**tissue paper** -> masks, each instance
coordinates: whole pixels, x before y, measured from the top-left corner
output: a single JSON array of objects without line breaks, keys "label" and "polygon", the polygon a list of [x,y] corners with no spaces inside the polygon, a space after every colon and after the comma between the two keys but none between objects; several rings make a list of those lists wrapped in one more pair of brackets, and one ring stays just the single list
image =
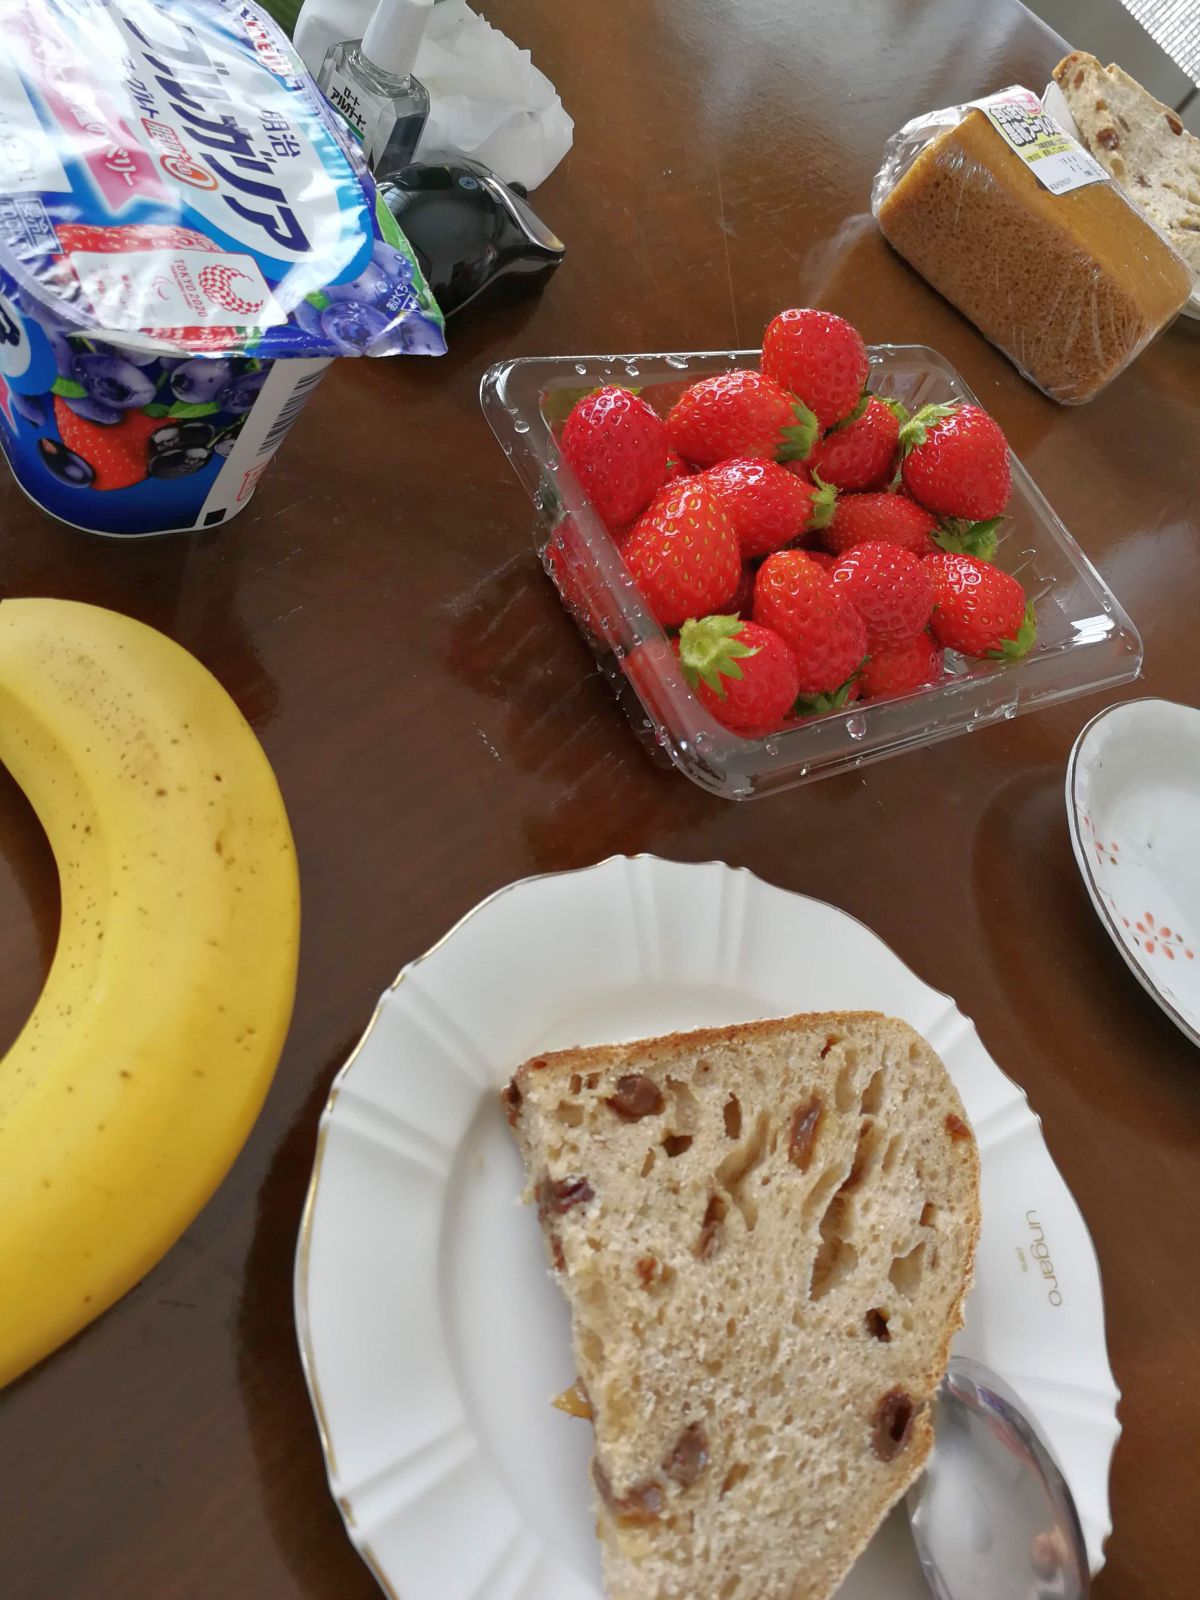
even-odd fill
[{"label": "tissue paper", "polygon": [[502,179],[534,189],[551,173],[572,146],[574,126],[550,80],[532,63],[531,56],[472,10],[463,0],[442,0],[433,8],[414,71],[431,95],[432,109],[418,151],[418,160],[439,152],[459,151],[484,163]]}]

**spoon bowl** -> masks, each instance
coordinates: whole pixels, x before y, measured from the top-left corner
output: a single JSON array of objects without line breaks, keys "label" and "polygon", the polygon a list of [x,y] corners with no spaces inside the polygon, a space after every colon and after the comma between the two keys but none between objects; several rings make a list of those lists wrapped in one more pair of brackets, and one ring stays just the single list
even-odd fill
[{"label": "spoon bowl", "polygon": [[934,1402],[935,1445],[926,1471],[908,1498],[911,1526],[921,1564],[935,1600],[1087,1600],[1090,1584],[1085,1542],[1071,1492],[1058,1465],[1012,1388],[986,1366],[965,1357],[954,1357]]}]

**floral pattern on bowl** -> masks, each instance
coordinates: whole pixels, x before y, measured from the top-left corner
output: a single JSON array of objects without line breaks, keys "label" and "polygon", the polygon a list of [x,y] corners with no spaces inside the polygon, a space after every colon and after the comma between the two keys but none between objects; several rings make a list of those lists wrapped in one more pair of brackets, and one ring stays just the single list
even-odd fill
[{"label": "floral pattern on bowl", "polygon": [[1193,1042],[1200,1044],[1200,964],[1195,963],[1200,925],[1200,710],[1165,701],[1148,699],[1121,703],[1099,714],[1082,730],[1068,765],[1066,792],[1068,817],[1077,863],[1100,918],[1138,979]]}]

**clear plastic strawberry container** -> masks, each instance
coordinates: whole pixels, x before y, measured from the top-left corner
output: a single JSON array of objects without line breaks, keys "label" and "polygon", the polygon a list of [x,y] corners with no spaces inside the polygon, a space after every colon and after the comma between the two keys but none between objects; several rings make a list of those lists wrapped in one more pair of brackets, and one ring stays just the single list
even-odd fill
[{"label": "clear plastic strawberry container", "polygon": [[[663,415],[687,385],[712,373],[758,364],[758,350],[716,352],[526,358],[496,364],[483,376],[480,399],[487,420],[536,507],[535,542],[543,563],[569,512],[574,592],[562,597],[641,739],[700,786],[730,799],[746,799],[839,772],[1138,677],[1143,642],[1128,615],[1062,524],[1015,455],[1012,459],[1013,489],[995,562],[1020,580],[1035,607],[1039,634],[1031,654],[1015,662],[981,662],[946,653],[947,678],[941,684],[898,698],[854,705],[797,723],[767,738],[747,740],[713,721],[688,687],[664,632],[645,605],[609,535],[559,456],[556,438],[571,407],[582,394],[609,382],[637,389]],[[871,390],[913,409],[930,402],[978,402],[956,370],[927,346],[884,346],[871,347]]]}]

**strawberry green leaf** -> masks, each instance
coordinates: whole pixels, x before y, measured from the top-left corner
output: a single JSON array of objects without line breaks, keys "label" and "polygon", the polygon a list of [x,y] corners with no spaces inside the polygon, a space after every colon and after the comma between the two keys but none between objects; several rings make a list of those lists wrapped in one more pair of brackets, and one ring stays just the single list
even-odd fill
[{"label": "strawberry green leaf", "polygon": [[679,636],[679,659],[687,679],[693,690],[700,681],[722,698],[725,692],[724,678],[739,680],[744,676],[738,660],[756,655],[758,649],[745,645],[738,636],[744,625],[743,619],[735,615],[712,615],[704,618],[685,620]]},{"label": "strawberry green leaf", "polygon": [[1037,627],[1033,603],[1027,605],[1022,624],[1014,638],[1002,641],[999,647],[989,653],[989,658],[1009,662],[1019,660],[1028,654],[1036,641]]},{"label": "strawberry green leaf", "polygon": [[817,417],[802,401],[793,397],[792,408],[797,423],[781,428],[782,445],[776,454],[780,462],[805,459],[810,455],[820,436],[820,427]]},{"label": "strawberry green leaf", "polygon": [[926,443],[928,428],[954,414],[958,407],[957,401],[945,405],[931,404],[922,407],[904,423],[900,430],[899,441],[901,458],[907,455],[913,448]]},{"label": "strawberry green leaf", "polygon": [[829,430],[829,434],[837,433],[849,427],[860,418],[866,411],[871,398],[869,391],[864,388],[863,392],[855,406],[848,415],[837,423]]},{"label": "strawberry green leaf", "polygon": [[847,705],[852,688],[858,676],[858,669],[835,691],[818,695],[799,697],[793,709],[792,715],[800,718],[825,714],[843,709]]},{"label": "strawberry green leaf", "polygon": [[890,398],[882,399],[881,403],[890,410],[902,427],[910,421],[910,415],[907,409],[900,401]]},{"label": "strawberry green leaf", "polygon": [[320,311],[326,310],[331,303],[327,294],[320,290],[316,290],[305,297],[306,301],[316,309]]},{"label": "strawberry green leaf", "polygon": [[157,403],[152,403],[144,406],[142,410],[144,414],[153,418],[162,418],[170,415],[170,407]]},{"label": "strawberry green leaf", "polygon": [[177,418],[197,418],[212,415],[220,409],[215,402],[191,403],[176,400],[169,409],[168,415]]},{"label": "strawberry green leaf", "polygon": [[76,399],[85,398],[87,393],[83,385],[75,380],[60,376],[55,379],[51,387],[51,392],[62,397]]},{"label": "strawberry green leaf", "polygon": [[819,530],[828,526],[834,514],[838,492],[835,486],[824,482],[818,472],[813,470],[812,477],[816,492],[813,496],[807,530]]},{"label": "strawberry green leaf", "polygon": [[931,536],[940,549],[949,553],[967,554],[981,560],[990,562],[994,559],[998,544],[997,529],[1004,518],[1001,516],[973,523],[968,519],[946,519],[941,528]]}]

